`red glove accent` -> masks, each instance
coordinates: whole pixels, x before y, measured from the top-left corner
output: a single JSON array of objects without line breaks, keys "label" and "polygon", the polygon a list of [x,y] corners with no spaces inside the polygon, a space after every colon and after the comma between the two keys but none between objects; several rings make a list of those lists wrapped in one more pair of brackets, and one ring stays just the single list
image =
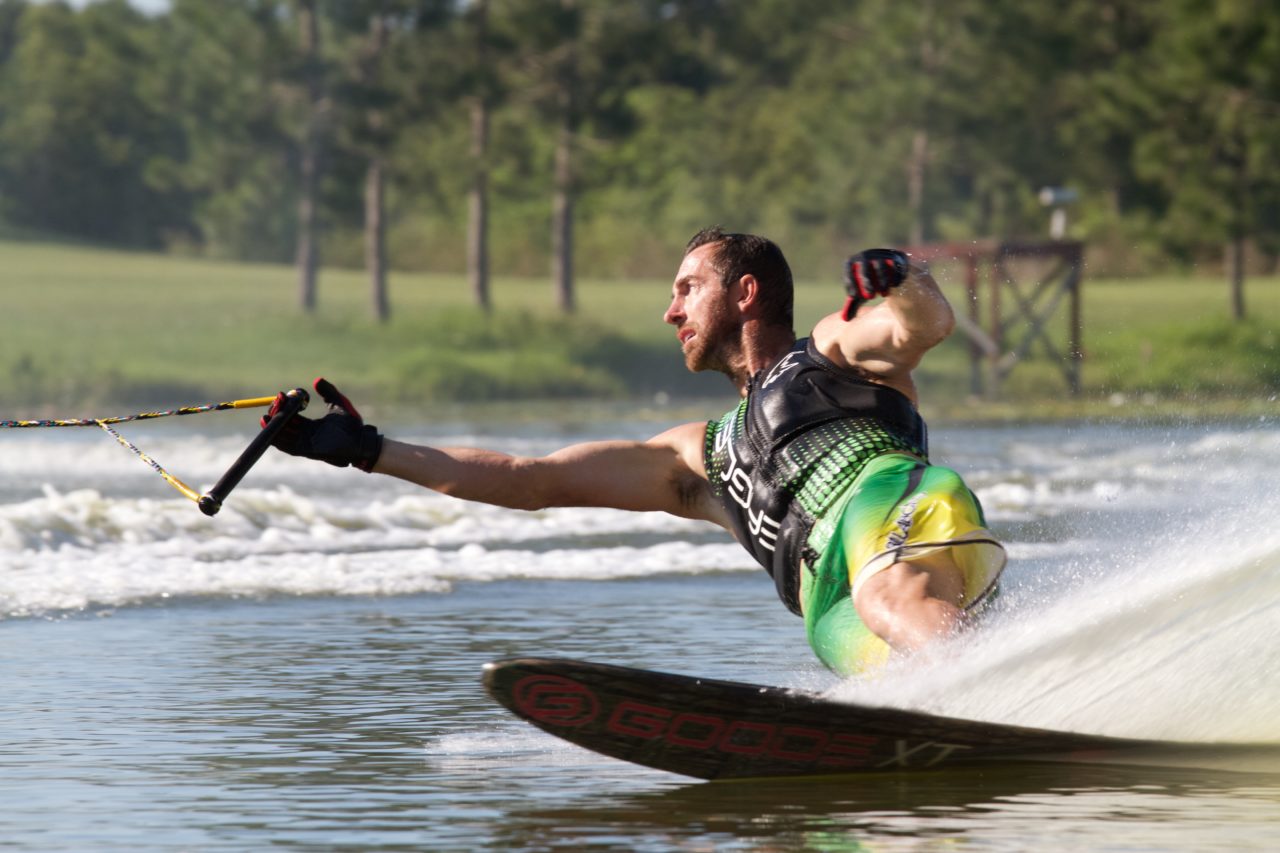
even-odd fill
[{"label": "red glove accent", "polygon": [[888,249],[870,249],[856,254],[849,258],[845,265],[844,286],[848,296],[841,314],[843,320],[849,321],[862,303],[878,296],[884,296],[892,289],[901,285],[907,277],[909,262],[907,256],[900,251]]}]

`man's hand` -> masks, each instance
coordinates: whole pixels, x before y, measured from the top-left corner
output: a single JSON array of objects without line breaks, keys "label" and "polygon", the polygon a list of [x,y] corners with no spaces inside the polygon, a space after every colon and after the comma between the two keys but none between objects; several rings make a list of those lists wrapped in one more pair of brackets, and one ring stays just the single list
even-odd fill
[{"label": "man's hand", "polygon": [[907,256],[900,251],[888,249],[870,249],[858,253],[849,258],[845,265],[844,285],[848,297],[841,315],[844,321],[850,320],[862,303],[878,296],[884,296],[892,289],[902,284],[907,279],[909,262]]},{"label": "man's hand", "polygon": [[[276,447],[289,455],[321,460],[338,467],[354,466],[366,472],[370,472],[381,454],[384,439],[374,426],[365,424],[360,414],[347,398],[325,379],[319,377],[314,384],[315,390],[329,406],[329,414],[319,419],[310,419],[299,415],[292,418],[271,443]],[[263,427],[283,404],[284,393],[279,395],[262,421]]]}]

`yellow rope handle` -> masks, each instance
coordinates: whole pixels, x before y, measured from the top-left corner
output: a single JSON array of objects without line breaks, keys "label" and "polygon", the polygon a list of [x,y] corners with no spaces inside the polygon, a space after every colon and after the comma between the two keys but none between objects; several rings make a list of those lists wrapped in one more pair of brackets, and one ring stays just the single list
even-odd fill
[{"label": "yellow rope handle", "polygon": [[232,401],[229,405],[230,408],[237,409],[263,407],[271,405],[276,400],[276,395],[271,396],[252,398],[242,400]]},{"label": "yellow rope handle", "polygon": [[188,406],[163,411],[145,412],[124,416],[104,418],[54,419],[36,420],[0,420],[0,428],[90,427],[104,424],[114,424],[172,416],[182,416],[209,412],[270,406],[275,401],[276,395],[218,403]]}]

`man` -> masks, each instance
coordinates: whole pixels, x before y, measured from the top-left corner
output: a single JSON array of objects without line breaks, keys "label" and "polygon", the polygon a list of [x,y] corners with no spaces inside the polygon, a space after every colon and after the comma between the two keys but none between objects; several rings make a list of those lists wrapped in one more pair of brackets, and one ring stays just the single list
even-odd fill
[{"label": "man", "polygon": [[332,411],[319,421],[296,417],[274,443],[288,453],[397,477],[455,497],[526,510],[560,506],[596,506],[670,514],[713,522],[729,529],[773,577],[783,603],[804,619],[810,644],[822,662],[841,675],[864,672],[882,664],[893,650],[907,654],[957,631],[994,590],[1005,561],[1003,547],[988,533],[978,501],[953,471],[927,464],[926,428],[918,414],[911,372],[926,352],[950,334],[955,318],[929,272],[893,250],[871,250],[851,257],[846,272],[847,305],[819,322],[808,339],[796,341],[792,326],[792,277],[783,253],[766,238],[711,229],[693,236],[677,273],[664,321],[674,326],[688,369],[722,371],[738,388],[743,401],[718,421],[683,424],[644,442],[611,441],[577,444],[542,458],[522,458],[485,450],[411,445],[382,437],[331,384],[322,379],[315,386]]}]

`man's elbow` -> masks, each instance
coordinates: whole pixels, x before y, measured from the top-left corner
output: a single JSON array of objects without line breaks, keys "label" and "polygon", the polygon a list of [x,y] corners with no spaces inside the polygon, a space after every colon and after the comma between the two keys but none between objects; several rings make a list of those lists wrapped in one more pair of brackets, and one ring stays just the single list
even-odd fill
[{"label": "man's elbow", "polygon": [[954,332],[956,325],[955,315],[949,304],[944,304],[943,308],[936,322],[936,339],[935,344],[940,343],[948,337]]},{"label": "man's elbow", "polygon": [[956,324],[954,313],[944,304],[940,310],[930,312],[927,316],[915,318],[916,322],[909,326],[907,339],[913,348],[927,350],[939,344],[949,336],[954,331]]},{"label": "man's elbow", "polygon": [[564,497],[543,458],[513,458],[511,463],[514,475],[510,488],[506,489],[501,497],[504,505],[509,508],[527,511],[537,511],[566,505]]}]

